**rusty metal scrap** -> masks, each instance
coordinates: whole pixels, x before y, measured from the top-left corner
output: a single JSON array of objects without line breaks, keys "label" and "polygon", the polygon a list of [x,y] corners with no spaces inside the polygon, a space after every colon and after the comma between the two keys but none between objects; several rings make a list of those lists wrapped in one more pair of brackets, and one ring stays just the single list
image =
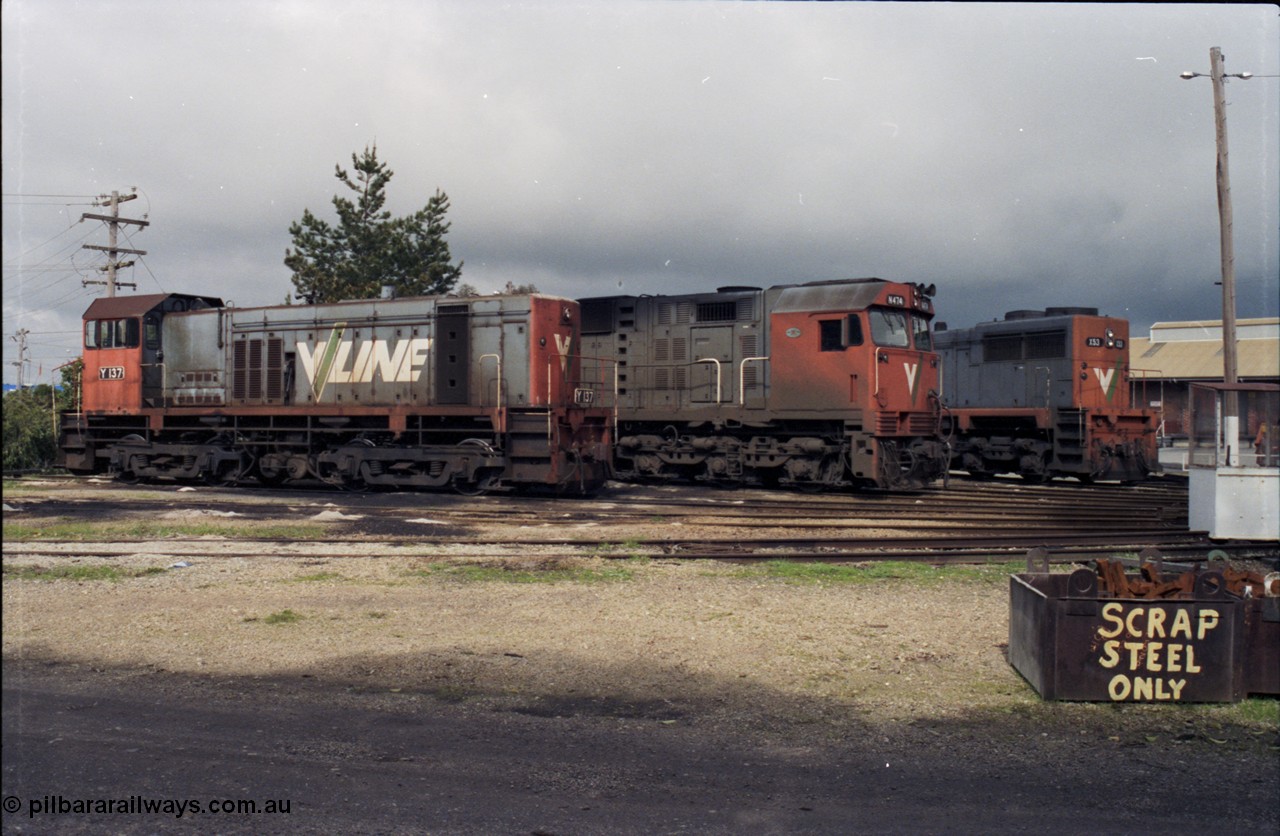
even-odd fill
[{"label": "rusty metal scrap", "polygon": [[[1096,562],[1099,595],[1105,597],[1135,599],[1192,599],[1198,573],[1193,570],[1183,572],[1173,579],[1164,578],[1157,564],[1144,561],[1137,575],[1127,575],[1122,562],[1099,558]],[[1280,593],[1280,580],[1259,573],[1228,568],[1221,571],[1228,592],[1242,598],[1267,596],[1269,586],[1271,598]]]}]

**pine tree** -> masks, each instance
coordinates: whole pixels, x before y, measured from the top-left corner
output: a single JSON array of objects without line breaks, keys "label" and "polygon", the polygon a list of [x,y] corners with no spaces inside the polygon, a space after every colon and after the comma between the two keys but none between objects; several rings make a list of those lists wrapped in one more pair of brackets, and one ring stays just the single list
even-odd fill
[{"label": "pine tree", "polygon": [[385,207],[387,186],[394,173],[377,159],[376,145],[352,156],[354,175],[335,165],[335,176],[357,196],[355,200],[337,194],[332,201],[338,217],[334,226],[305,210],[301,220],[290,225],[294,248],[286,250],[284,262],[293,272],[292,280],[299,299],[314,303],[378,297],[384,284],[393,286],[398,297],[447,293],[461,277],[462,261],[453,266],[445,237],[451,225],[445,219],[449,206],[448,196],[438,189],[423,208],[407,216],[396,218]]}]

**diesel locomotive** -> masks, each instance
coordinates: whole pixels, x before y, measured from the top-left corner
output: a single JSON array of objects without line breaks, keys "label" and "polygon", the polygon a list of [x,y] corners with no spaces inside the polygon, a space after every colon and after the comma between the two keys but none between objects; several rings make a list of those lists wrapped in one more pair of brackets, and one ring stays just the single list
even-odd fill
[{"label": "diesel locomotive", "polygon": [[375,486],[452,489],[471,494],[497,488],[540,490],[563,494],[592,494],[609,478],[612,415],[580,381],[580,309],[576,301],[534,293],[476,298],[426,297],[246,308],[229,307],[216,297],[173,293],[97,299],[84,314],[82,409],[61,416],[61,463],[73,473],[112,473],[126,479],[172,478],[226,485],[252,479],[269,484],[318,479],[350,490]]},{"label": "diesel locomotive", "polygon": [[1002,320],[950,331],[940,324],[935,333],[935,343],[943,364],[942,393],[947,408],[942,421],[953,447],[953,466],[980,478],[1003,473],[1017,473],[1034,482],[1056,477],[1075,477],[1083,481],[1103,480],[1140,481],[1158,469],[1157,418],[1153,411],[1136,407],[1131,401],[1127,319],[1099,315],[1096,308],[1060,307],[1008,312]]},{"label": "diesel locomotive", "polygon": [[582,299],[583,375],[607,393],[612,385],[617,422],[614,467],[618,479],[694,481],[722,485],[777,485],[813,489],[868,487],[890,490],[918,489],[945,473],[949,457],[940,438],[939,361],[931,341],[932,287],[869,278],[759,288],[731,287],[691,295],[617,296]]}]

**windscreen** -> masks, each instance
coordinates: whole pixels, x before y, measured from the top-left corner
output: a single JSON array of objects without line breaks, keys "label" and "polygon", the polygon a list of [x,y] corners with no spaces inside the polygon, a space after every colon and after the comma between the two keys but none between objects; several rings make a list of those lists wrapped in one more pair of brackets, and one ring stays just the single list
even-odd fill
[{"label": "windscreen", "polygon": [[906,313],[902,311],[880,308],[873,308],[868,311],[872,338],[875,345],[889,347],[906,347],[910,346],[910,340]]}]

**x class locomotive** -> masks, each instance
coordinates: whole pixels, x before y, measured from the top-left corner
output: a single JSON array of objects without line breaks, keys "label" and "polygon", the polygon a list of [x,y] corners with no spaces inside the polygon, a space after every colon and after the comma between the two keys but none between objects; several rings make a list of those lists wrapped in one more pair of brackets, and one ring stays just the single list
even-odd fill
[{"label": "x class locomotive", "polygon": [[1141,481],[1158,468],[1156,415],[1131,403],[1127,319],[1099,316],[1096,308],[1062,307],[1008,312],[1004,319],[954,331],[939,327],[934,339],[943,362],[944,427],[953,437],[955,467],[980,478],[1001,473],[1016,473],[1033,482],[1066,475],[1085,481],[1100,480]]},{"label": "x class locomotive", "polygon": [[580,383],[580,314],[576,301],[537,294],[470,298],[425,297],[250,308],[231,308],[212,296],[156,294],[96,299],[84,315],[82,411],[64,415],[60,444],[63,465],[77,473],[114,473],[126,478],[166,477],[228,484],[252,478],[268,483],[315,478],[347,488],[382,486],[455,489],[469,494],[503,486],[590,495],[609,477],[612,417]]},{"label": "x class locomotive", "polygon": [[725,287],[711,293],[664,296],[620,296],[582,299],[584,375],[606,385],[613,380],[617,414],[615,473],[621,479],[676,479],[728,485],[759,484],[819,489],[858,486],[893,490],[918,489],[946,472],[948,457],[940,438],[939,361],[931,343],[932,287],[873,279],[853,279],[759,288]]}]

